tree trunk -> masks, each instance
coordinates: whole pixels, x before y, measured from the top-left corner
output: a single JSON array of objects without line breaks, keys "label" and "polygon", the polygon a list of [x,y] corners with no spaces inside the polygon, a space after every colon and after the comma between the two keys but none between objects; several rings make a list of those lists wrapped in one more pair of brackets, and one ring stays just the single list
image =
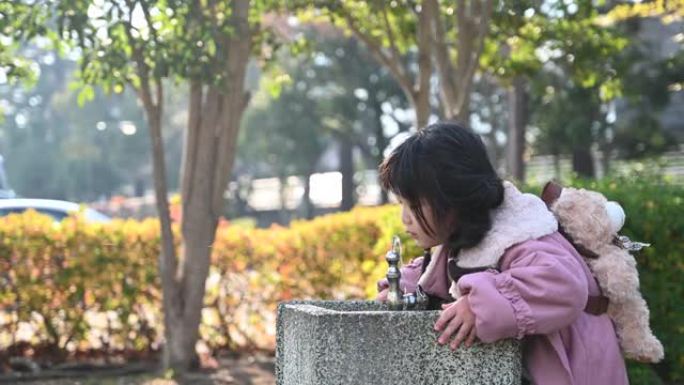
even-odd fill
[{"label": "tree trunk", "polygon": [[[176,329],[177,315],[182,314],[182,305],[178,300],[181,294],[176,281],[177,260],[171,224],[166,173],[166,167],[164,159],[164,147],[161,129],[163,106],[163,88],[160,78],[151,83],[144,63],[138,55],[139,72],[141,80],[140,88],[136,89],[143,104],[151,138],[154,186],[156,202],[161,232],[161,250],[158,263],[160,273],[163,296],[162,301],[162,308],[164,315],[164,325],[166,344],[164,362],[174,362],[168,352],[178,348],[176,345],[183,340],[184,336],[176,336],[171,333]],[[152,86],[156,88],[156,101],[152,96]]]},{"label": "tree trunk", "polygon": [[232,4],[232,22],[236,32],[225,39],[226,55],[225,65],[226,81],[220,86],[203,86],[197,81],[191,81],[188,123],[183,152],[181,185],[182,207],[181,233],[182,240],[180,261],[165,259],[162,268],[163,295],[166,306],[164,310],[166,343],[163,360],[164,367],[181,375],[196,363],[195,345],[198,339],[205,291],[205,284],[209,269],[211,253],[219,217],[223,209],[223,195],[228,182],[234,159],[237,136],[242,114],[247,104],[248,98],[243,86],[251,40],[247,18],[249,9],[249,0],[234,0]]},{"label": "tree trunk", "polygon": [[488,157],[495,170],[499,170],[499,159],[500,155],[499,153],[499,149],[497,145],[495,132],[493,127],[490,133],[485,134],[486,140],[487,138],[486,148],[488,155]]},{"label": "tree trunk", "polygon": [[601,161],[602,171],[602,177],[607,177],[611,172],[611,161],[610,157],[611,157],[612,150],[610,147],[610,145],[606,145],[606,146],[602,148],[602,157]]},{"label": "tree trunk", "polygon": [[279,198],[280,202],[279,219],[280,224],[285,225],[289,224],[289,219],[288,210],[286,206],[287,194],[287,176],[282,175],[278,177],[279,181]]},{"label": "tree trunk", "polygon": [[489,79],[485,79],[480,84],[482,96],[485,101],[485,107],[488,111],[487,116],[487,120],[491,127],[490,133],[485,134],[488,140],[488,144],[487,148],[490,160],[495,169],[498,171],[506,160],[505,157],[506,157],[504,149],[499,146],[497,138],[497,133],[506,128],[499,123],[501,119],[498,116],[496,112],[497,108],[493,99],[493,95],[495,94],[498,87]]},{"label": "tree trunk", "polygon": [[[383,114],[380,101],[377,98],[377,94],[374,90],[371,97],[374,114],[374,129],[375,145],[377,152],[375,159],[375,167],[377,167],[383,162],[384,158],[383,153],[389,142],[385,136],[381,118]],[[386,190],[381,188],[381,204],[387,204],[389,201],[388,194]]]},{"label": "tree trunk", "polygon": [[555,179],[560,180],[561,178],[561,162],[560,155],[559,151],[553,149],[552,154],[553,159],[554,171]]},{"label": "tree trunk", "polygon": [[[599,141],[599,147],[601,154],[601,160],[600,164],[601,170],[600,169],[601,174],[600,177],[605,177],[609,175],[611,171],[611,164],[612,144],[606,137],[605,131],[607,130],[607,127],[603,126],[601,137]],[[600,120],[605,122],[605,116],[600,115]]]},{"label": "tree trunk", "polygon": [[179,289],[176,281],[177,265],[177,260],[170,220],[170,215],[168,199],[168,189],[166,183],[166,171],[164,159],[164,151],[161,130],[161,113],[152,112],[147,114],[153,149],[153,167],[155,195],[161,230],[161,251],[159,262],[159,267],[162,285],[163,297],[162,303],[164,318],[165,339],[167,343],[164,354],[165,367],[178,367],[178,357],[173,357],[169,352],[182,350],[181,343],[185,338],[184,334],[175,334],[174,331],[178,330],[178,315],[182,314],[183,305],[179,301]]},{"label": "tree trunk", "polygon": [[203,305],[206,278],[209,270],[211,249],[215,235],[217,220],[201,212],[202,204],[194,204],[189,206],[189,210],[185,212],[182,219],[184,230],[182,234],[183,240],[181,250],[183,269],[181,280],[179,284],[182,295],[172,299],[182,311],[177,314],[166,314],[165,316],[171,318],[170,327],[170,332],[166,335],[168,346],[165,352],[165,368],[172,368],[180,374],[188,370],[197,368],[198,364],[195,346],[199,336],[199,327]]},{"label": "tree trunk", "polygon": [[340,162],[340,171],[342,175],[342,200],[340,208],[341,210],[346,211],[351,210],[355,204],[354,193],[355,184],[353,178],[354,171],[353,158],[353,145],[350,139],[347,135],[341,134],[339,137],[339,142],[340,146],[339,150]]},{"label": "tree trunk", "polygon": [[307,219],[312,219],[314,215],[314,209],[313,204],[311,200],[311,183],[310,181],[312,172],[307,172],[304,178],[304,192],[303,196],[304,216]]},{"label": "tree trunk", "polygon": [[430,114],[429,94],[426,92],[420,92],[413,96],[413,103],[415,111],[416,127],[417,130],[424,129],[427,125],[429,120]]},{"label": "tree trunk", "polygon": [[423,129],[428,123],[431,111],[430,104],[430,79],[432,75],[432,59],[431,54],[432,50],[431,37],[432,20],[435,14],[439,14],[439,9],[434,7],[433,4],[425,3],[418,17],[417,39],[418,43],[418,56],[417,61],[418,69],[418,73],[410,99],[413,103],[416,119],[416,126],[417,130]]},{"label": "tree trunk", "polygon": [[524,152],[525,150],[525,135],[527,120],[527,100],[525,88],[525,80],[521,77],[516,77],[512,85],[509,90],[509,124],[508,147],[508,169],[511,177],[520,182],[524,182],[525,178]]},{"label": "tree trunk", "polygon": [[573,171],[578,174],[578,176],[585,178],[594,178],[595,174],[593,158],[590,149],[587,147],[579,147],[572,150],[572,157]]},{"label": "tree trunk", "polygon": [[463,92],[461,105],[454,117],[454,120],[463,124],[470,127],[470,114],[471,110],[470,105],[471,95],[472,81],[470,81],[471,86],[464,90]]},{"label": "tree trunk", "polygon": [[211,200],[213,189],[213,174],[217,149],[214,131],[219,124],[221,103],[223,99],[215,89],[209,89],[206,100],[202,100],[202,86],[198,83],[192,82],[190,95],[189,121],[184,149],[182,191],[183,214],[181,221],[182,244],[181,249],[181,269],[176,272],[176,283],[181,294],[171,299],[179,310],[173,314],[165,313],[165,318],[169,318],[164,364],[165,368],[172,368],[180,373],[192,368],[195,360],[195,344],[197,340],[204,294],[204,286],[209,267],[210,252],[214,239],[218,216],[211,206]]}]

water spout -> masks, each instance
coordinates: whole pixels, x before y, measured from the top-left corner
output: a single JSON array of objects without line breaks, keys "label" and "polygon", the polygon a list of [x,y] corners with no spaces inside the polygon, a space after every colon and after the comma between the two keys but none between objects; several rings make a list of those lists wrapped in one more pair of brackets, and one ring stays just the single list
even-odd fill
[{"label": "water spout", "polygon": [[386,276],[389,284],[387,299],[387,303],[389,310],[426,310],[428,305],[428,298],[419,285],[417,285],[415,293],[402,293],[400,288],[401,274],[400,266],[402,259],[402,250],[400,238],[394,235],[391,249],[386,255],[386,259],[388,263],[388,271]]}]

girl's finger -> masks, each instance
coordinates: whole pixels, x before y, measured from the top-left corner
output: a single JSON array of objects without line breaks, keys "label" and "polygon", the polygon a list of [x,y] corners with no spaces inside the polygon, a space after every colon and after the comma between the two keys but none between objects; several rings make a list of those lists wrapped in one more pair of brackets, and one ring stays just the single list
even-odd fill
[{"label": "girl's finger", "polygon": [[387,298],[388,290],[389,289],[385,289],[378,293],[378,294],[376,298],[377,301],[381,302],[385,302]]},{"label": "girl's finger", "polygon": [[472,327],[472,328],[465,343],[465,346],[469,348],[470,347],[473,345],[477,334],[476,332],[476,328],[474,327]]},{"label": "girl's finger", "polygon": [[464,341],[469,334],[473,328],[473,324],[463,323],[459,329],[457,334],[453,341],[452,341],[450,345],[452,350],[454,350],[458,348],[460,344]]},{"label": "girl's finger", "polygon": [[439,336],[438,341],[439,344],[446,344],[451,337],[461,326],[463,321],[461,317],[457,315],[457,316],[453,318],[441,335]]},{"label": "girl's finger", "polygon": [[456,306],[451,306],[442,311],[439,317],[434,326],[435,331],[441,331],[455,316],[457,311]]}]

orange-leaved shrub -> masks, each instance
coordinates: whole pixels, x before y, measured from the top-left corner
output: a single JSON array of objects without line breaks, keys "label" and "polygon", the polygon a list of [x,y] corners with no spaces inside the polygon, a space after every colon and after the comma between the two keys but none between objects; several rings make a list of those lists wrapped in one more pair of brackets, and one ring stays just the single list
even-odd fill
[{"label": "orange-leaved shrub", "polygon": [[0,336],[0,344],[7,346],[24,339],[35,345],[50,345],[63,350],[87,349],[91,347],[145,349],[152,345],[158,332],[154,329],[158,321],[157,307],[160,297],[155,266],[158,244],[158,227],[154,221],[117,221],[110,225],[88,224],[76,217],[70,217],[58,224],[48,217],[30,211],[23,214],[0,218]]},{"label": "orange-leaved shrub", "polygon": [[[123,349],[140,351],[157,349],[162,337],[161,295],[157,269],[159,250],[158,224],[156,220],[134,221],[117,220],[106,224],[88,224],[78,217],[71,217],[56,225],[52,219],[34,212],[0,217],[0,349],[23,340],[33,345],[49,345],[64,351],[99,349],[114,351]],[[388,206],[375,208],[357,208],[350,212],[327,215],[308,221],[295,221],[288,227],[274,226],[268,229],[245,228],[223,223],[218,230],[213,250],[200,335],[209,348],[274,348],[275,310],[278,302],[298,298],[323,298],[328,299],[369,298],[375,295],[375,283],[386,271],[384,255],[391,245],[391,236],[402,231],[397,207]],[[406,255],[420,254],[406,243]]]}]

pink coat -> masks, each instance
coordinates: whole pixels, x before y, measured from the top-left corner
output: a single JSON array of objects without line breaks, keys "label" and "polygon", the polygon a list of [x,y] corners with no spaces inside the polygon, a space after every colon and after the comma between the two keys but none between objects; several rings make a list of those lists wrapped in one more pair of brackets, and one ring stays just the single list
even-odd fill
[{"label": "pink coat", "polygon": [[[527,374],[535,385],[617,385],[628,384],[625,366],[612,322],[606,314],[595,316],[584,311],[588,295],[599,295],[599,287],[583,259],[562,235],[555,231],[545,235],[526,240],[507,246],[497,260],[502,272],[491,270],[465,275],[450,289],[446,271],[446,253],[436,252],[426,273],[420,278],[422,257],[416,259],[402,269],[402,286],[408,292],[414,290],[419,278],[424,291],[446,299],[449,292],[468,296],[472,310],[476,316],[477,337],[485,343],[507,338],[523,339],[523,357]],[[380,282],[381,289],[387,282]]]}]

